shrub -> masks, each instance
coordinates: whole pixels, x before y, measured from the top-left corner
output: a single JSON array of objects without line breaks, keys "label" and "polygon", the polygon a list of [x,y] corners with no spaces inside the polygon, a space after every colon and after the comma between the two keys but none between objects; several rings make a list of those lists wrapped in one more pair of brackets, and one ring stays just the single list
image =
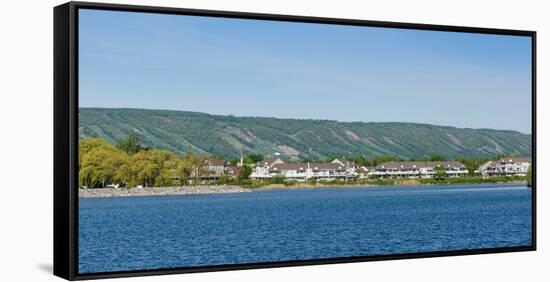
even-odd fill
[{"label": "shrub", "polygon": [[285,178],[281,176],[275,176],[271,178],[270,181],[271,184],[284,184],[285,182]]}]

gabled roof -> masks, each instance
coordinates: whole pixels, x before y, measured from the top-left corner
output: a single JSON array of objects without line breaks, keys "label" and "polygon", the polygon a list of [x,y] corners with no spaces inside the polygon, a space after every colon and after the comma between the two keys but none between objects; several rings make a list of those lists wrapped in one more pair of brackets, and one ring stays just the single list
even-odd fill
[{"label": "gabled roof", "polygon": [[281,159],[277,157],[269,157],[257,163],[262,166],[266,166],[270,167],[274,165],[275,164],[284,164],[285,162]]},{"label": "gabled roof", "polygon": [[206,161],[209,165],[216,166],[221,166],[225,165],[226,161],[225,160],[213,157],[208,157],[206,160]]},{"label": "gabled roof", "polygon": [[353,162],[349,160],[343,159],[339,159],[338,158],[334,159],[331,163],[337,163],[344,166],[355,166],[354,162]]},{"label": "gabled roof", "polygon": [[362,166],[358,169],[362,172],[367,172],[372,171],[376,168],[375,167],[367,166]]},{"label": "gabled roof", "polygon": [[314,170],[327,170],[325,169],[332,170],[340,170],[345,169],[345,166],[342,165],[338,163],[310,163],[310,168]]},{"label": "gabled roof", "polygon": [[225,169],[227,176],[238,176],[242,168],[241,166],[230,166]]},{"label": "gabled roof", "polygon": [[465,167],[463,164],[457,161],[438,161],[440,162],[434,161],[405,161],[403,162],[387,162],[379,164],[375,169],[408,169],[431,168],[440,167],[451,168],[460,168]]},{"label": "gabled roof", "polygon": [[285,163],[281,164],[274,164],[274,165],[270,167],[270,171],[279,171],[298,170],[306,170],[308,167],[306,163]]}]

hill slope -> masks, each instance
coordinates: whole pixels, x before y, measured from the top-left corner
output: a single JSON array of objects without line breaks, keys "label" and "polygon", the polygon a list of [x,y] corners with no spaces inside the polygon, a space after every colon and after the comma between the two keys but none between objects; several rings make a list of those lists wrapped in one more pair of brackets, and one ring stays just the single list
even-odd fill
[{"label": "hill slope", "polygon": [[277,152],[290,157],[305,157],[320,158],[331,156],[363,155],[369,157],[375,155],[389,155],[405,158],[418,158],[436,154],[442,154],[450,158],[461,156],[477,157],[504,154],[531,155],[531,136],[514,131],[483,129],[464,129],[452,127],[410,123],[384,123],[342,122],[323,120],[307,120],[224,116],[193,112],[157,110],[132,109],[81,108],[79,116],[79,137],[99,137],[115,143],[133,132],[138,134],[144,145],[157,148],[181,152],[190,147],[195,151],[232,158],[240,155],[241,149],[245,153],[256,153],[267,155]]}]

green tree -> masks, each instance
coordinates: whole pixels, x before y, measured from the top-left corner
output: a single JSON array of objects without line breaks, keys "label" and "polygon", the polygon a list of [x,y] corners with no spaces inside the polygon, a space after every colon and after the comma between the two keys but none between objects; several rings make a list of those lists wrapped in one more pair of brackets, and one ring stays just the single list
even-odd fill
[{"label": "green tree", "polygon": [[434,176],[436,180],[441,180],[445,179],[446,175],[446,171],[444,167],[442,166],[437,166],[434,168],[435,172],[435,176]]},{"label": "green tree", "polygon": [[249,156],[245,156],[244,158],[243,156],[243,164],[249,165],[253,165],[255,163],[253,159]]},{"label": "green tree", "polygon": [[400,159],[396,157],[392,156],[374,156],[370,161],[370,166],[377,166],[382,163],[386,162],[395,161],[399,161]]},{"label": "green tree", "polygon": [[192,158],[189,151],[186,151],[186,153],[182,159],[178,161],[176,170],[176,174],[180,181],[180,184],[183,186],[187,185],[190,178],[191,178],[192,172]]},{"label": "green tree", "polygon": [[329,163],[336,159],[338,157],[332,156],[327,157],[324,161],[324,162]]},{"label": "green tree", "polygon": [[258,154],[250,154],[247,156],[252,162],[253,163],[257,163],[263,160],[265,158],[262,155]]},{"label": "green tree", "polygon": [[465,166],[468,171],[468,176],[472,177],[476,175],[475,171],[478,170],[481,165],[489,160],[488,158],[474,158],[462,157],[457,159],[457,161],[458,161],[465,165]]},{"label": "green tree", "polygon": [[229,164],[232,166],[234,166],[240,163],[240,158],[234,158],[230,160],[229,159]]},{"label": "green tree", "polygon": [[155,159],[153,155],[153,151],[140,151],[132,157],[132,163],[133,167],[132,169],[136,171],[136,183],[140,184],[146,187],[154,186],[155,182],[155,179],[160,173],[161,166]]},{"label": "green tree", "polygon": [[302,163],[306,163],[310,162],[308,163],[316,162],[316,160],[310,157],[303,157],[300,162]]},{"label": "green tree", "polygon": [[270,179],[270,183],[273,184],[284,184],[285,180],[285,178],[281,175],[275,175],[277,176],[274,176]]},{"label": "green tree", "polygon": [[368,160],[363,156],[356,156],[348,159],[351,161],[359,167],[362,166],[367,166],[371,165],[370,161]]},{"label": "green tree", "polygon": [[431,155],[428,159],[430,161],[445,161],[447,160],[445,156],[441,154],[433,154],[435,155]]},{"label": "green tree", "polygon": [[158,151],[154,154],[156,154],[157,162],[161,163],[160,164],[160,168],[159,175],[155,179],[155,186],[165,187],[174,186],[178,177],[177,172],[178,165],[180,160],[174,153],[167,151]]},{"label": "green tree", "polygon": [[238,174],[239,180],[249,179],[250,176],[252,172],[252,167],[248,165],[243,165],[240,171],[239,172],[239,176]]},{"label": "green tree", "polygon": [[137,174],[132,165],[128,162],[129,163],[125,163],[118,168],[114,176],[114,180],[115,182],[120,184],[124,187],[134,187],[137,185],[136,182],[136,176]]},{"label": "green tree", "polygon": [[208,167],[206,162],[207,158],[205,155],[195,154],[189,150],[184,154],[184,161],[187,161],[190,166],[190,175],[193,179],[193,185],[196,185],[200,183],[201,178],[209,173]]},{"label": "green tree", "polygon": [[117,144],[117,148],[129,154],[134,154],[141,150],[142,148],[141,143],[138,137],[135,133],[130,133],[127,138],[122,140]]},{"label": "green tree", "polygon": [[228,178],[227,176],[222,174],[223,175],[220,175],[216,181],[216,184],[221,185],[227,184],[229,179]]},{"label": "green tree", "polygon": [[107,184],[115,182],[117,180],[115,176],[119,168],[129,162],[129,158],[127,154],[115,148],[115,147],[103,140],[97,139],[86,139],[79,142],[79,186],[96,187],[105,187]]}]

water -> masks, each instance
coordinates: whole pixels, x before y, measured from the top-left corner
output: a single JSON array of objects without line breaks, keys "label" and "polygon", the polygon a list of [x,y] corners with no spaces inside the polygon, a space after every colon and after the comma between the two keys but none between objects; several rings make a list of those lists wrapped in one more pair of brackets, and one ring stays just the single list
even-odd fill
[{"label": "water", "polygon": [[510,185],[454,185],[448,186],[414,187],[312,189],[282,191],[260,191],[236,194],[181,196],[103,198],[80,199],[79,262],[79,273],[86,273],[265,262],[357,256],[520,246],[531,246],[531,191],[524,186]]}]

